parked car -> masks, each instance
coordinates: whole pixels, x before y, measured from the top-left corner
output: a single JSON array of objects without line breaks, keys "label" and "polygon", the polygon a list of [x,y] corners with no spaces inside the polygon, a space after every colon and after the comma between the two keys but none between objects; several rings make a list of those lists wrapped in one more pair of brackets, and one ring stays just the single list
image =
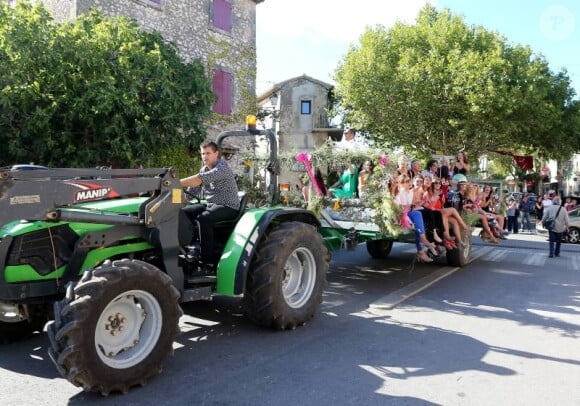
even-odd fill
[{"label": "parked car", "polygon": [[15,171],[39,170],[48,170],[49,168],[45,166],[30,164],[19,164],[15,165],[11,165],[10,170]]},{"label": "parked car", "polygon": [[564,239],[566,242],[576,244],[580,243],[580,208],[578,207],[568,212],[568,215],[570,220],[570,224],[569,229],[567,234],[565,234]]}]

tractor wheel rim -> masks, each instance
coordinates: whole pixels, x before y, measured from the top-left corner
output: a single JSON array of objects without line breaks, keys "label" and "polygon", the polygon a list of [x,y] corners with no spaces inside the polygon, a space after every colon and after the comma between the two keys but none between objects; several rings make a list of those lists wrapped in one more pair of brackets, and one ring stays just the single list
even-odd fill
[{"label": "tractor wheel rim", "polygon": [[158,301],[148,292],[140,290],[130,290],[119,295],[109,302],[99,317],[95,331],[95,346],[99,357],[103,363],[112,368],[123,369],[132,367],[143,361],[151,352],[155,346],[160,336],[162,328],[162,311]]},{"label": "tractor wheel rim", "polygon": [[316,281],[316,262],[314,256],[310,250],[300,247],[295,250],[288,258],[284,267],[284,276],[282,284],[283,296],[288,306],[292,308],[300,308],[309,300],[314,289]]},{"label": "tractor wheel rim", "polygon": [[467,259],[469,257],[471,246],[471,242],[470,235],[466,235],[463,240],[463,257]]}]

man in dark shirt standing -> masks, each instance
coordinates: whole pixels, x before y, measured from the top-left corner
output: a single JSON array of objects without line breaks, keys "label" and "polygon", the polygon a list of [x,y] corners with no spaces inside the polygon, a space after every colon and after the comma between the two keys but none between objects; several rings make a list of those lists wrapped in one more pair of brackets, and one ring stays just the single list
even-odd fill
[{"label": "man in dark shirt standing", "polygon": [[203,204],[194,204],[183,209],[189,220],[193,222],[198,221],[200,229],[201,259],[204,265],[211,266],[218,260],[212,253],[212,246],[214,235],[213,226],[216,222],[233,219],[237,216],[240,205],[238,195],[238,190],[234,174],[226,161],[220,158],[217,144],[212,141],[205,141],[201,146],[201,154],[203,166],[198,174],[181,179],[181,187],[192,187],[194,194],[207,201],[207,205]]},{"label": "man in dark shirt standing", "polygon": [[524,232],[524,224],[526,227],[528,232],[531,233],[532,231],[530,217],[530,203],[529,198],[527,193],[524,193],[521,200],[519,204],[519,208],[521,215],[521,225],[522,229],[519,231]]}]

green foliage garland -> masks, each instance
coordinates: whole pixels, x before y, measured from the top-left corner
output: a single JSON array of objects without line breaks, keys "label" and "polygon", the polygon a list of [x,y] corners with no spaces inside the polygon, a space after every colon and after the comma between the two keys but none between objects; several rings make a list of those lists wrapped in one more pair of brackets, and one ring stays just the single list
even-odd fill
[{"label": "green foliage garland", "polygon": [[472,212],[468,210],[464,210],[461,216],[463,220],[467,225],[471,227],[477,224],[479,220],[478,218],[478,214],[474,212]]},{"label": "green foliage garland", "polygon": [[402,208],[393,201],[393,197],[389,189],[389,185],[395,169],[392,169],[387,166],[383,167],[377,164],[373,173],[367,182],[365,194],[365,198],[375,210],[374,223],[378,225],[382,233],[389,236],[396,237],[405,232],[405,230],[400,224],[400,220],[402,213]]}]

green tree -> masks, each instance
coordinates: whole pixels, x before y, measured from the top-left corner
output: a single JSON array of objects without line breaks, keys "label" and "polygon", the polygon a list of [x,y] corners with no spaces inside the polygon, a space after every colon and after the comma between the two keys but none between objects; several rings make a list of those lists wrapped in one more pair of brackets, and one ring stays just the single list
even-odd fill
[{"label": "green tree", "polygon": [[211,84],[200,61],[185,63],[180,59],[175,47],[167,43],[156,33],[141,32],[135,22],[124,17],[110,18],[94,11],[71,22],[56,24],[43,6],[21,2],[13,9],[0,5],[0,144],[2,148],[0,164],[33,162],[54,166],[85,166],[108,165],[113,160],[125,165],[148,165],[160,151],[171,151],[174,147],[195,148],[205,136],[204,120],[209,116],[214,97],[211,91]]},{"label": "green tree", "polygon": [[463,19],[446,10],[440,12],[428,4],[419,14],[414,25],[398,23],[390,30],[380,26],[368,28],[360,38],[360,44],[351,47],[336,70],[337,89],[347,121],[360,128],[364,128],[378,140],[410,149],[418,154],[427,155],[440,150],[452,154],[459,150],[465,150],[473,157],[492,149],[505,149],[522,153],[533,153],[547,158],[560,157],[580,150],[579,106],[566,71],[552,74],[544,57],[534,55],[529,47],[511,44],[502,36],[478,26],[467,26]]}]

